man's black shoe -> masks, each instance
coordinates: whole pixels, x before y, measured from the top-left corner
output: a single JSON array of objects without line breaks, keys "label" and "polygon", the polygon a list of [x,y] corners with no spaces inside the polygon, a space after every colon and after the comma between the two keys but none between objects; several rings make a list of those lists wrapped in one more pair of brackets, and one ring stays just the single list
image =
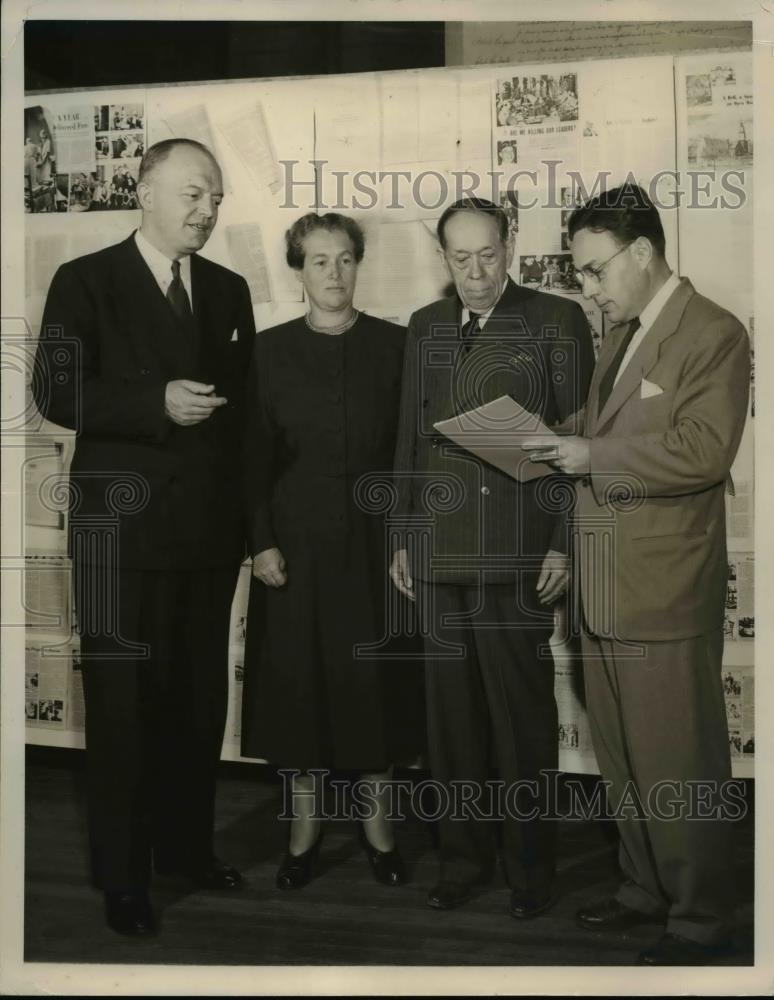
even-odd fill
[{"label": "man's black shoe", "polygon": [[241,888],[243,884],[243,878],[239,871],[232,866],[214,860],[208,867],[190,872],[190,877],[195,884],[201,888],[219,890],[228,890]]},{"label": "man's black shoe", "polygon": [[558,897],[552,893],[550,889],[543,889],[539,890],[512,890],[509,907],[510,915],[518,919],[530,919],[548,910],[556,901]]},{"label": "man's black shoe", "polygon": [[111,929],[120,934],[133,937],[148,937],[156,933],[157,928],[155,918],[147,894],[141,891],[105,891],[106,922]]},{"label": "man's black shoe", "polygon": [[577,924],[584,929],[608,931],[622,930],[627,928],[646,923],[663,922],[663,918],[629,908],[613,897],[588,906],[577,911],[576,918]]},{"label": "man's black shoe", "polygon": [[472,886],[448,882],[440,882],[428,893],[427,902],[429,906],[436,909],[447,910],[455,908],[467,902],[472,897]]}]

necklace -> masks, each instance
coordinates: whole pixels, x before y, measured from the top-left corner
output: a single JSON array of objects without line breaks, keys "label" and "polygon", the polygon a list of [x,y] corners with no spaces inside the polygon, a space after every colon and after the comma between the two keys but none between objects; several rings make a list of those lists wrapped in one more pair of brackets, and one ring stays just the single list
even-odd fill
[{"label": "necklace", "polygon": [[310,313],[305,314],[305,321],[308,328],[315,332],[330,335],[337,335],[343,333],[354,325],[360,314],[358,310],[354,309],[351,318],[338,326],[334,327],[322,327],[317,325],[312,322]]}]

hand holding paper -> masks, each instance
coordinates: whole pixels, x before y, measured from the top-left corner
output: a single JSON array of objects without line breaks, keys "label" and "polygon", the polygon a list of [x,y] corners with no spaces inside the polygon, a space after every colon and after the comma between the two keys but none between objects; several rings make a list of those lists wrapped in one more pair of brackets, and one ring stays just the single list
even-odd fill
[{"label": "hand holding paper", "polygon": [[559,456],[558,447],[554,444],[553,440],[547,440],[535,438],[522,443],[521,449],[528,453],[529,461],[534,462],[549,462],[557,460]]},{"label": "hand holding paper", "polygon": [[590,471],[590,463],[589,440],[580,436],[570,435],[559,437],[553,434],[550,439],[543,437],[536,437],[523,441],[522,450],[530,454],[530,461],[548,463],[557,470],[570,475],[584,475]]}]

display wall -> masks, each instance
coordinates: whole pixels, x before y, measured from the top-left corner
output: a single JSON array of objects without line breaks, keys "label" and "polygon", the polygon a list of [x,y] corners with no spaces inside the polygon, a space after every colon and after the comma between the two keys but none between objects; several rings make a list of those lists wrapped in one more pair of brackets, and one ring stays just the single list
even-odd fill
[{"label": "display wall", "polygon": [[[366,231],[366,254],[358,279],[356,305],[371,314],[406,324],[412,311],[443,294],[449,282],[436,250],[435,223],[446,205],[464,193],[496,198],[507,209],[515,239],[513,279],[579,301],[586,309],[597,348],[605,334],[604,318],[581,299],[573,274],[566,233],[568,213],[604,173],[608,188],[629,178],[649,187],[662,206],[670,265],[739,318],[753,337],[752,290],[753,91],[750,53],[709,52],[698,55],[410,71],[349,76],[38,94],[25,101],[26,319],[32,341],[37,335],[49,281],[60,263],[123,239],[140,224],[134,191],[142,151],[160,139],[183,135],[206,142],[223,166],[226,191],[218,226],[202,254],[242,273],[249,284],[259,332],[305,312],[300,284],[284,262],[284,231],[306,210],[340,210],[359,218]],[[27,610],[26,716],[28,742],[59,746],[83,746],[83,703],[66,552],[66,520],[60,483],[72,453],[72,434],[32,418],[25,465],[25,603]],[[735,776],[751,776],[754,756],[753,677],[753,420],[749,418],[728,498],[729,565],[724,684]],[[571,651],[559,641],[563,625],[559,619],[554,647],[561,767],[569,771],[596,772]],[[239,724],[248,567],[244,565],[233,607],[230,642],[231,700],[222,757],[239,760]]]}]

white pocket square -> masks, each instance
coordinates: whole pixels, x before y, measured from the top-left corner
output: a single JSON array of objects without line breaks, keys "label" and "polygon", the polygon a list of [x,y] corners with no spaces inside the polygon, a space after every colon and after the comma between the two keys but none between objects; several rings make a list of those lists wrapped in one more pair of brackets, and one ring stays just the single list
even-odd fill
[{"label": "white pocket square", "polygon": [[238,330],[235,328],[231,336],[231,341],[232,343],[238,341]]},{"label": "white pocket square", "polygon": [[658,385],[643,378],[641,384],[640,398],[645,399],[662,394],[664,390]]}]

